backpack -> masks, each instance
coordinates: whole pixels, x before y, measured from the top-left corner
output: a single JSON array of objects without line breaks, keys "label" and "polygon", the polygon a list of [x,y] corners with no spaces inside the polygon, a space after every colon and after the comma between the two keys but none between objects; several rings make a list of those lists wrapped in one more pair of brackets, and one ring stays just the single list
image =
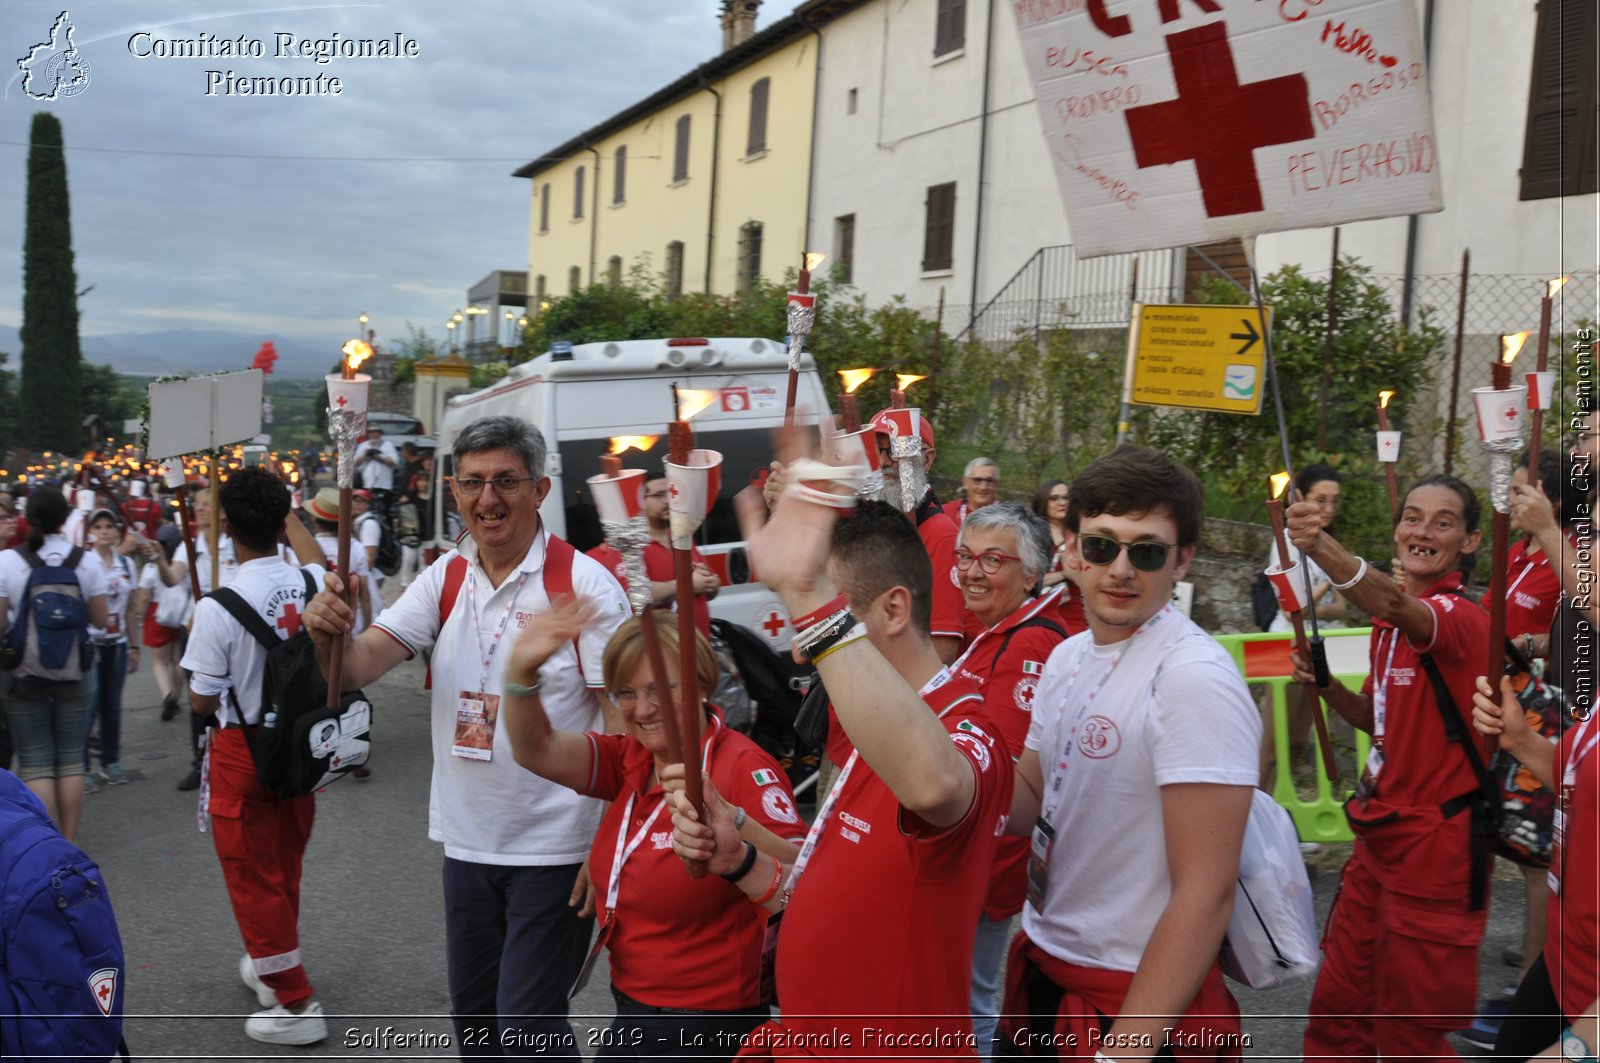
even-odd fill
[{"label": "backpack", "polygon": [[419,545],[421,536],[421,523],[416,503],[407,501],[400,504],[397,508],[397,515],[399,531],[399,540],[402,545],[414,547]]},{"label": "backpack", "polygon": [[399,570],[402,558],[399,542],[394,535],[388,520],[369,515],[363,518],[377,521],[380,531],[380,538],[374,566],[386,576],[394,576]]},{"label": "backpack", "polygon": [[1290,814],[1263,791],[1252,790],[1250,813],[1241,849],[1234,904],[1220,954],[1221,968],[1227,976],[1255,989],[1271,989],[1310,977],[1318,969],[1320,942],[1312,888],[1298,843],[1298,834]]},{"label": "backpack", "polygon": [[0,770],[0,1017],[0,1058],[106,1060],[119,1051],[128,1058],[122,1039],[125,969],[123,949],[102,873],[94,862],[56,830],[38,799],[9,771]]},{"label": "backpack", "polygon": [[[208,593],[268,652],[262,680],[263,721],[252,736],[250,727],[242,728],[261,783],[283,798],[307,795],[343,776],[367,760],[371,707],[362,691],[344,691],[338,708],[326,707],[328,687],[318,666],[309,632],[303,627],[288,639],[281,639],[271,626],[231,587]],[[302,570],[308,602],[317,592],[312,575]],[[244,718],[235,694],[231,702],[241,724]]]},{"label": "backpack", "polygon": [[32,567],[12,626],[0,656],[0,670],[15,670],[18,675],[42,683],[66,683],[80,680],[93,667],[94,651],[90,636],[86,604],[76,570],[85,553],[74,546],[60,565],[48,565],[27,545],[16,547],[18,554]]},{"label": "backpack", "polygon": [[1262,631],[1268,631],[1278,614],[1280,608],[1275,588],[1264,571],[1257,573],[1249,588],[1252,621]]}]

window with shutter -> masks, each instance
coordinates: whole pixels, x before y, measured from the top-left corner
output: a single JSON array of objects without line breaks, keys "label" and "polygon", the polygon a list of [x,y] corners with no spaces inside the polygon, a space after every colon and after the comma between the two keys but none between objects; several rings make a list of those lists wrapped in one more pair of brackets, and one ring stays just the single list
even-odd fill
[{"label": "window with shutter", "polygon": [[953,241],[956,183],[952,182],[928,187],[925,202],[925,241],[922,270],[926,272],[951,269],[953,264]]},{"label": "window with shutter", "polygon": [[539,232],[549,232],[549,207],[551,191],[551,185],[547,182],[541,185],[539,196],[540,198],[539,215],[540,219]]},{"label": "window with shutter", "polygon": [[626,146],[619,146],[616,150],[614,157],[614,172],[613,205],[619,205],[625,202],[627,150]]},{"label": "window with shutter", "polygon": [[761,78],[752,85],[750,93],[750,113],[746,154],[754,155],[766,150],[767,115],[770,78]]},{"label": "window with shutter", "polygon": [[686,115],[679,118],[676,124],[673,172],[672,180],[677,183],[688,179],[688,162],[690,127],[690,116]]},{"label": "window with shutter", "polygon": [[965,40],[966,6],[965,0],[938,0],[936,15],[936,37],[934,51],[936,57],[963,49]]},{"label": "window with shutter", "polygon": [[839,280],[844,283],[851,283],[853,278],[853,250],[855,227],[855,215],[851,214],[836,218],[835,261],[834,267]]},{"label": "window with shutter", "polygon": [[681,241],[672,241],[667,245],[666,254],[665,287],[668,298],[678,298],[683,292],[684,254],[685,244]]},{"label": "window with shutter", "polygon": [[760,278],[763,225],[756,221],[750,221],[741,226],[738,248],[738,260],[737,291],[741,293],[752,291],[759,284]]},{"label": "window with shutter", "polygon": [[579,291],[581,284],[581,272],[580,267],[576,266],[569,267],[568,278],[568,284],[569,294],[574,294]]},{"label": "window with shutter", "polygon": [[1597,99],[1597,53],[1593,45],[1600,30],[1600,18],[1594,0],[1541,0],[1537,7],[1537,22],[1521,178],[1520,199],[1529,200],[1600,192],[1600,166],[1595,159],[1600,150],[1596,127],[1600,114],[1600,103]]},{"label": "window with shutter", "polygon": [[581,219],[584,215],[584,191],[586,171],[586,167],[580,166],[576,170],[574,178],[574,200],[573,219]]}]

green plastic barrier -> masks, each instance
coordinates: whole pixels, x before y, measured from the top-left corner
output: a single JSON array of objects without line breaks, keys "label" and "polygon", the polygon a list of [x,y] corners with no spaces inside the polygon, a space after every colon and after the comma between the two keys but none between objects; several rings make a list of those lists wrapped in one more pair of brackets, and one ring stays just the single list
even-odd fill
[{"label": "green plastic barrier", "polygon": [[[1311,748],[1315,761],[1316,799],[1302,799],[1294,784],[1288,746],[1287,719],[1287,691],[1294,684],[1288,670],[1287,653],[1293,641],[1293,633],[1251,633],[1216,636],[1218,642],[1228,651],[1253,694],[1264,688],[1269,692],[1277,765],[1270,795],[1291,814],[1302,842],[1346,842],[1352,839],[1342,805],[1356,785],[1355,775],[1366,762],[1371,736],[1355,730],[1355,756],[1353,765],[1341,756],[1338,787],[1327,777],[1313,730]],[[1359,689],[1369,671],[1367,651],[1372,628],[1324,629],[1331,672],[1351,689]],[[1340,719],[1318,700],[1318,710],[1331,720]]]}]

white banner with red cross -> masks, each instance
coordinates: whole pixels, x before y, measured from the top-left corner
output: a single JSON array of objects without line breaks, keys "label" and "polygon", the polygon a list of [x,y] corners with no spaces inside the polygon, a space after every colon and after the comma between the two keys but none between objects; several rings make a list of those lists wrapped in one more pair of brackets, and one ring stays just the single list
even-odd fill
[{"label": "white banner with red cross", "polygon": [[1441,210],[1438,158],[1421,39],[1412,0],[1018,0],[1012,5],[1078,257],[1206,243],[1227,238]]}]

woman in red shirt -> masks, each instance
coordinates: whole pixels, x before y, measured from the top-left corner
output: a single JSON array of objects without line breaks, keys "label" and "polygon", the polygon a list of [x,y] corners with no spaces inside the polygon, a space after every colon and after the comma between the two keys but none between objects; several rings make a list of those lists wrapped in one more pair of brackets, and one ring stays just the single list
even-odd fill
[{"label": "woman in red shirt", "polygon": [[[589,854],[589,873],[598,898],[601,928],[595,949],[608,948],[616,1019],[597,1044],[599,1057],[624,1060],[685,1053],[703,1059],[729,1059],[738,1051],[741,1036],[765,1021],[770,1011],[760,998],[760,960],[767,915],[735,883],[742,875],[689,878],[671,846],[672,823],[660,776],[669,763],[662,718],[679,691],[677,625],[657,624],[672,697],[657,691],[645,654],[643,632],[637,618],[622,623],[608,643],[602,663],[604,682],[626,732],[618,735],[554,730],[538,699],[539,667],[581,630],[586,617],[577,605],[566,605],[531,620],[515,642],[507,670],[502,715],[518,763],[545,778],[610,803]],[[726,727],[717,708],[704,703],[700,762],[723,799],[744,811],[735,818],[753,847],[792,862],[806,829],[796,810],[787,776],[770,756],[743,735]],[[696,674],[702,692],[716,688],[718,669],[708,641],[696,633]]]}]

